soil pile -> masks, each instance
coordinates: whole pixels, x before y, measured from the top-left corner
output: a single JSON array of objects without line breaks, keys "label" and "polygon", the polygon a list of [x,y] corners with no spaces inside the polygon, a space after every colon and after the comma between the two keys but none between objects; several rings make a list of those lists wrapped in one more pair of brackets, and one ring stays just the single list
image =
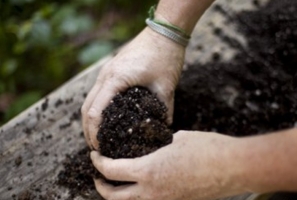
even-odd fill
[{"label": "soil pile", "polygon": [[228,37],[223,30],[214,29],[214,33],[220,37],[227,43],[238,50],[238,54],[229,62],[214,61],[205,65],[197,64],[188,67],[188,70],[183,73],[180,83],[177,88],[176,93],[174,122],[173,125],[175,130],[184,129],[191,130],[214,131],[230,135],[242,136],[268,132],[292,127],[297,125],[297,99],[296,84],[297,62],[297,1],[287,0],[282,1],[272,0],[265,6],[258,10],[231,14],[226,12],[221,8],[217,6],[216,10],[228,16],[230,22],[236,23],[238,30],[245,36],[247,44],[243,46],[233,38]]}]

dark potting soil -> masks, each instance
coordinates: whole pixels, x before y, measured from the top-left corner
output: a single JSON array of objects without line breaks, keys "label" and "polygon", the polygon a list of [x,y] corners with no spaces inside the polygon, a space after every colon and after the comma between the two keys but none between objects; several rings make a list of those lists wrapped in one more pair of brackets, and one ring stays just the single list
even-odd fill
[{"label": "dark potting soil", "polygon": [[[233,38],[228,37],[223,30],[214,32],[228,44],[238,50],[237,54],[231,61],[227,62],[214,61],[205,65],[197,64],[189,66],[187,70],[183,73],[180,83],[177,88],[176,92],[174,121],[173,126],[174,130],[178,130],[182,129],[191,130],[213,131],[225,134],[238,136],[251,135],[273,131],[293,127],[297,125],[297,94],[296,90],[297,72],[297,1],[289,0],[280,1],[276,0],[271,0],[268,4],[259,10],[228,14],[229,21],[235,23],[238,30],[246,37],[246,48]],[[227,15],[222,8],[216,7],[217,11]]]},{"label": "dark potting soil", "polygon": [[[97,138],[100,144],[100,153],[105,156],[116,159],[119,158],[134,158],[146,155],[164,146],[171,143],[173,138],[172,131],[168,129],[168,125],[166,123],[166,113],[167,109],[164,103],[163,103],[157,99],[156,95],[152,94],[149,90],[142,87],[133,87],[124,92],[117,94],[102,113],[103,119],[102,123],[99,128]],[[115,185],[119,185],[126,184],[123,182],[105,180],[109,183]]]},{"label": "dark potting soil", "polygon": [[100,143],[100,151],[102,155],[113,158],[130,158],[139,157],[150,153],[172,142],[172,131],[169,130],[166,121],[166,113],[167,109],[164,103],[160,102],[155,95],[152,94],[149,90],[139,87],[133,87],[125,92],[117,94],[113,99],[110,104],[103,112],[103,121],[100,126],[97,138]]},{"label": "dark potting soil", "polygon": [[[139,157],[150,153],[172,142],[173,136],[166,123],[166,115],[167,109],[164,103],[160,102],[155,95],[148,90],[142,87],[133,87],[124,92],[117,94],[110,103],[108,107],[102,112],[103,120],[98,133],[97,138],[100,143],[100,153],[105,156],[112,158],[130,158]],[[93,166],[89,158],[90,151],[87,147],[75,154],[74,156],[68,155],[64,163],[64,170],[59,173],[58,178],[58,184],[72,188],[76,188],[69,191],[72,198],[78,193],[85,196],[91,193],[91,190],[94,190],[93,178],[104,178]],[[115,185],[120,185],[125,183],[116,181],[106,180],[108,182]]]},{"label": "dark potting soil", "polygon": [[[236,24],[238,31],[247,38],[245,47],[236,39],[228,37],[223,30],[214,27],[214,33],[232,47],[237,49],[237,55],[231,60],[227,62],[220,61],[220,54],[215,54],[212,62],[202,65],[198,63],[188,66],[182,76],[175,95],[175,108],[174,121],[172,128],[176,131],[181,129],[188,130],[213,131],[228,135],[241,136],[260,134],[297,126],[297,28],[297,1],[291,0],[271,0],[270,2],[256,10],[237,13],[225,12],[220,6],[216,7],[217,12],[221,12],[228,17],[230,23]],[[101,142],[101,151],[103,155],[116,158],[125,157],[134,157],[144,155],[157,148],[153,144],[157,144],[160,138],[167,138],[166,135],[156,136],[152,138],[140,139],[143,134],[151,135],[151,131],[156,131],[152,125],[154,118],[143,113],[145,107],[140,106],[141,110],[136,106],[137,102],[121,103],[120,98],[127,100],[122,94],[117,96],[109,108],[104,111],[105,118],[97,137]],[[64,179],[73,180],[73,183],[65,182],[64,186],[68,187],[75,194],[79,194],[85,190],[74,185],[76,181],[75,177],[79,174],[87,178],[92,172],[82,170],[78,173],[74,170],[79,168],[81,161],[88,160],[91,167],[89,157],[82,154],[73,155],[77,163],[77,168],[66,168],[68,174]],[[161,106],[161,114],[154,106],[151,114],[165,120],[165,107]],[[81,182],[86,187],[94,188],[92,181]],[[137,112],[136,118],[131,119],[131,112]],[[164,124],[158,131],[167,130]],[[141,102],[147,100],[134,100]],[[145,148],[140,147],[145,144]],[[140,133],[139,137],[136,131]],[[69,166],[73,164],[68,162]]]},{"label": "dark potting soil", "polygon": [[94,168],[90,159],[90,152],[89,147],[82,148],[77,154],[73,155],[67,155],[63,163],[64,170],[60,171],[57,178],[57,184],[64,186],[70,189],[70,198],[72,199],[78,195],[85,196],[89,196],[95,189],[93,178],[97,178],[101,176],[98,171]]}]

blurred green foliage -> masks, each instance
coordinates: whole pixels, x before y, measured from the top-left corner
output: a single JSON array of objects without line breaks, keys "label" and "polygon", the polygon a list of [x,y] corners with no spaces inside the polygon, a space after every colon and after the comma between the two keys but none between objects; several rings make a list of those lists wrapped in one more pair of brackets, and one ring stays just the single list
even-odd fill
[{"label": "blurred green foliage", "polygon": [[105,0],[66,0],[62,1],[54,0],[45,0],[41,1],[33,0],[1,0],[0,7],[0,125],[7,121],[30,105],[44,96],[70,78],[135,35],[145,26],[144,19],[146,18],[149,7],[157,2],[156,0],[115,0],[111,1]]}]

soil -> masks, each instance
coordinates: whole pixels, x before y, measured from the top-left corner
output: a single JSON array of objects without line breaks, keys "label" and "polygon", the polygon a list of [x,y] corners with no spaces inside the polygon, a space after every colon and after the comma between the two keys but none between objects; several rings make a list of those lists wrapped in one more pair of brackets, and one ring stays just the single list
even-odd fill
[{"label": "soil", "polygon": [[[220,6],[216,7],[216,11],[226,15],[231,23],[235,24],[238,30],[246,39],[246,45],[242,45],[238,40],[229,37],[221,28],[213,27],[215,34],[237,51],[237,55],[230,62],[222,61],[219,53],[214,54],[212,61],[203,65],[198,63],[188,66],[182,76],[175,95],[175,108],[174,121],[172,127],[173,131],[182,130],[190,130],[211,131],[236,136],[241,136],[261,134],[297,126],[297,29],[297,1],[289,0],[271,0],[268,4],[261,6],[255,1],[258,9],[254,11],[248,11],[237,13],[225,12]],[[166,109],[163,104],[157,101],[155,95],[151,104],[147,104],[151,95],[147,90],[134,88],[124,93],[118,94],[108,108],[103,112],[104,118],[98,136],[101,146],[100,150],[103,155],[115,158],[130,158],[144,155],[171,142],[171,133],[165,125],[165,117]],[[67,180],[64,185],[70,189],[73,195],[80,194],[87,187],[95,189],[92,181],[83,182],[83,186],[77,186],[75,177],[81,175],[83,179],[93,177],[88,174],[93,174],[93,169],[81,167],[88,161],[91,166],[87,153],[72,155],[73,160],[67,158],[69,162],[65,164],[67,176],[62,177]],[[71,161],[77,163],[76,167],[72,167]],[[84,169],[78,172],[74,171],[80,168]],[[203,50],[203,45],[196,48]],[[155,128],[154,124],[160,128]],[[151,133],[160,133],[156,135]]]},{"label": "soil", "polygon": [[172,131],[169,130],[166,121],[166,113],[167,109],[164,103],[160,102],[155,95],[154,95],[146,89],[139,87],[133,87],[125,92],[117,94],[113,99],[110,104],[103,112],[103,121],[99,128],[97,138],[100,143],[100,151],[102,155],[113,158],[133,158],[142,156],[150,153],[172,142]]},{"label": "soil", "polygon": [[297,71],[297,2],[289,0],[280,1],[272,0],[264,7],[259,10],[231,14],[224,11],[221,7],[217,7],[216,10],[228,16],[230,22],[236,23],[237,29],[246,37],[246,48],[233,38],[229,38],[222,30],[218,31],[214,26],[214,33],[232,47],[237,49],[238,53],[232,60],[227,62],[219,61],[213,61],[204,65],[198,63],[187,67],[176,90],[175,109],[173,128],[175,131],[182,129],[191,130],[212,131],[230,135],[241,136],[259,134],[297,126],[297,95],[296,91]]},{"label": "soil", "polygon": [[63,163],[64,166],[64,170],[60,171],[58,175],[57,185],[58,184],[64,186],[65,186],[70,189],[70,198],[72,199],[79,194],[83,196],[87,196],[92,193],[95,189],[93,178],[97,178],[101,176],[100,175],[98,171],[94,168],[90,159],[90,151],[88,147],[85,147],[76,154],[74,155],[67,155],[65,160]]},{"label": "soil", "polygon": [[[142,87],[133,87],[124,92],[117,94],[110,103],[110,105],[102,112],[103,120],[98,133],[97,138],[100,143],[100,151],[102,155],[112,158],[130,158],[139,157],[150,153],[172,142],[172,132],[166,123],[166,115],[167,109],[164,103],[160,102],[155,95],[148,90]],[[58,184],[72,188],[76,188],[70,190],[70,195],[73,199],[78,191],[81,195],[86,196],[94,190],[93,178],[105,178],[93,166],[89,158],[90,150],[86,147],[75,155],[67,155],[67,158],[64,162],[64,169],[58,174]],[[109,184],[118,185],[127,184],[124,182],[106,180]]]}]

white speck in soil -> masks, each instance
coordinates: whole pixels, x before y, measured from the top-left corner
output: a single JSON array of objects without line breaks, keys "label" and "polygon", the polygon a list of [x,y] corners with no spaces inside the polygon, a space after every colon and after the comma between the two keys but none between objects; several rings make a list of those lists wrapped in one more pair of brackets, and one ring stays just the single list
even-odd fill
[{"label": "white speck in soil", "polygon": [[248,108],[253,111],[258,111],[259,109],[259,107],[255,104],[249,101],[248,101],[245,103]]},{"label": "white speck in soil", "polygon": [[279,105],[275,102],[274,102],[271,104],[271,108],[276,109],[280,108],[279,107]]},{"label": "white speck in soil", "polygon": [[260,96],[261,94],[261,90],[257,89],[255,92],[256,97],[257,96]]}]

